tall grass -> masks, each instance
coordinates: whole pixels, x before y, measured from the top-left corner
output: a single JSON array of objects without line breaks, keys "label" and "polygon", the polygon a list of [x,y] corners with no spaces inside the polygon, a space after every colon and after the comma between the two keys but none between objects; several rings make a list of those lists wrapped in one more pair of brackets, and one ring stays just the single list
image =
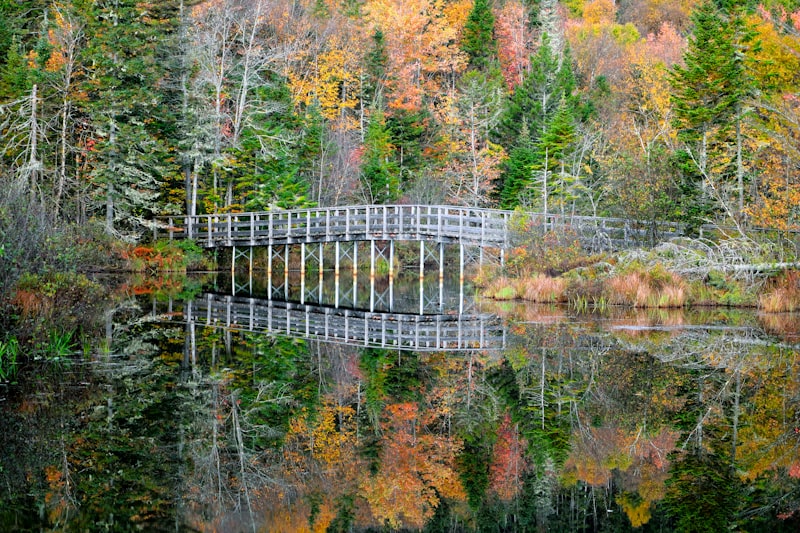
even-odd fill
[{"label": "tall grass", "polygon": [[608,281],[608,300],[610,304],[625,305],[643,308],[673,308],[686,306],[688,294],[688,288],[686,282],[676,274],[667,271],[657,266],[647,270],[632,270],[613,277]]},{"label": "tall grass", "polygon": [[13,380],[17,372],[17,359],[19,348],[17,339],[14,336],[5,341],[0,341],[0,381],[6,381]]},{"label": "tall grass", "polygon": [[788,271],[779,278],[773,288],[759,297],[758,305],[764,312],[792,312],[800,310],[800,272],[796,271]]},{"label": "tall grass", "polygon": [[539,274],[535,276],[523,278],[516,280],[516,287],[518,293],[524,300],[541,303],[547,303],[564,302],[567,285],[567,281],[562,278],[555,278]]}]

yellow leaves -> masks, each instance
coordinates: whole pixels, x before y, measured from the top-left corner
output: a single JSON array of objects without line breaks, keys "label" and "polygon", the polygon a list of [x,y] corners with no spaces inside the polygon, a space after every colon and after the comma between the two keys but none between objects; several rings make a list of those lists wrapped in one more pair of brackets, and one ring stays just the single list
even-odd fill
[{"label": "yellow leaves", "polygon": [[616,497],[616,501],[622,508],[631,522],[632,527],[637,528],[647,523],[651,518],[650,505],[650,501],[639,499],[628,493],[622,493]]},{"label": "yellow leaves", "polygon": [[586,22],[591,25],[612,24],[615,22],[616,14],[616,8],[614,0],[593,0],[585,5],[583,11],[583,17]]},{"label": "yellow leaves", "polygon": [[326,472],[341,466],[343,462],[354,460],[355,438],[355,429],[354,412],[351,407],[335,405],[330,399],[326,399],[315,417],[310,421],[308,411],[304,409],[298,417],[292,419],[289,424],[284,452],[284,457],[287,461],[298,464],[314,461],[322,463]]},{"label": "yellow leaves", "polygon": [[752,60],[749,65],[757,80],[772,86],[788,90],[796,88],[800,80],[800,58],[796,53],[800,48],[800,40],[796,35],[779,33],[773,23],[756,16],[752,16],[746,19],[747,25],[755,30],[756,34],[755,41],[761,45],[752,53]]},{"label": "yellow leaves", "polygon": [[321,109],[322,115],[329,120],[334,120],[340,117],[345,109],[354,109],[358,103],[357,91],[358,87],[358,69],[355,56],[346,49],[336,47],[336,43],[332,42],[330,49],[321,53],[314,59],[312,70],[304,75],[294,71],[288,73],[289,85],[294,101],[309,107],[317,102]]}]

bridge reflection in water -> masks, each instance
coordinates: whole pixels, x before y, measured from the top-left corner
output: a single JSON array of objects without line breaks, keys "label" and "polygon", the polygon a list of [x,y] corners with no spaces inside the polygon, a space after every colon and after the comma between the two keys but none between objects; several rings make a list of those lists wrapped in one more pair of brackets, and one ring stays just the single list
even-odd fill
[{"label": "bridge reflection in water", "polygon": [[[451,313],[429,314],[378,312],[228,295],[207,294],[183,303],[183,315],[180,321],[187,324],[192,352],[194,347],[195,330],[197,326],[219,328],[229,331],[245,331],[366,347],[421,351],[465,351],[499,349],[505,347],[505,330],[499,316],[482,313]],[[161,315],[166,320],[176,322],[178,314]]]}]

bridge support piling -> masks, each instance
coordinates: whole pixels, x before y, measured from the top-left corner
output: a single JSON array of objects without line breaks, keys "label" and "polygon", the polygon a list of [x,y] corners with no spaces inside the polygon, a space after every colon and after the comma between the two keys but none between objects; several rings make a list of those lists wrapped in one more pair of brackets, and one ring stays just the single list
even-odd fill
[{"label": "bridge support piling", "polygon": [[419,315],[424,315],[424,278],[420,276],[419,281]]},{"label": "bridge support piling", "polygon": [[323,283],[324,261],[324,243],[319,243],[319,255],[318,259],[319,267],[318,281],[319,285],[318,304],[323,304]]},{"label": "bridge support piling", "polygon": [[352,274],[354,281],[357,277],[358,267],[358,241],[353,241],[353,259]]},{"label": "bridge support piling", "polygon": [[340,242],[336,240],[335,244],[334,263],[334,274],[335,296],[334,295],[335,303],[335,308],[339,308],[339,299],[340,277]]},{"label": "bridge support piling", "polygon": [[301,305],[305,303],[305,274],[306,268],[305,264],[306,252],[306,244],[301,242],[301,259],[300,268],[301,286],[300,301]]},{"label": "bridge support piling", "polygon": [[459,281],[463,286],[464,278],[464,273],[465,251],[465,246],[462,242],[459,245]]},{"label": "bridge support piling", "polygon": [[444,299],[444,291],[443,287],[444,283],[444,243],[439,243],[439,285],[439,307],[441,311],[444,306],[443,297]]},{"label": "bridge support piling", "polygon": [[424,241],[420,239],[420,252],[419,273],[419,277],[420,283],[424,278],[424,270],[425,256],[425,252]]},{"label": "bridge support piling", "polygon": [[289,255],[289,245],[285,243],[284,248],[284,287],[288,287],[289,263],[290,256]]},{"label": "bridge support piling", "polygon": [[375,282],[375,243],[374,239],[369,241],[370,253],[370,312],[374,312],[374,304]]},{"label": "bridge support piling", "polygon": [[272,285],[273,253],[273,249],[272,245],[268,245],[267,248],[268,261],[267,262],[267,277],[268,285],[267,290],[268,296],[268,300],[272,300]]}]

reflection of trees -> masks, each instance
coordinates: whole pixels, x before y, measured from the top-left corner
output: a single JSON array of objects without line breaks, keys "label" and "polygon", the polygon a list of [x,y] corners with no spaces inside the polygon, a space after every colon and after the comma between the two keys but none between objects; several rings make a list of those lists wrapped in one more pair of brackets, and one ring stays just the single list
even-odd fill
[{"label": "reflection of trees", "polygon": [[[670,531],[683,525],[684,507],[692,505],[696,490],[704,490],[705,525],[726,520],[744,529],[774,529],[800,508],[798,446],[800,384],[797,351],[769,345],[754,329],[673,327],[651,319],[634,328],[609,329],[605,322],[516,324],[506,353],[416,354],[309,343],[210,328],[166,327],[139,319],[135,310],[117,309],[110,347],[126,347],[73,379],[90,384],[77,393],[43,389],[48,408],[17,405],[13,420],[24,426],[41,416],[51,428],[0,436],[3,453],[20,453],[20,466],[0,473],[18,487],[25,487],[27,472],[38,472],[37,491],[50,514],[50,525],[108,523],[113,508],[115,522],[151,528],[178,523],[200,530],[284,530],[347,531],[381,527],[478,530],[626,530],[635,525]],[[35,452],[25,449],[21,442],[38,438],[61,444]]]}]

